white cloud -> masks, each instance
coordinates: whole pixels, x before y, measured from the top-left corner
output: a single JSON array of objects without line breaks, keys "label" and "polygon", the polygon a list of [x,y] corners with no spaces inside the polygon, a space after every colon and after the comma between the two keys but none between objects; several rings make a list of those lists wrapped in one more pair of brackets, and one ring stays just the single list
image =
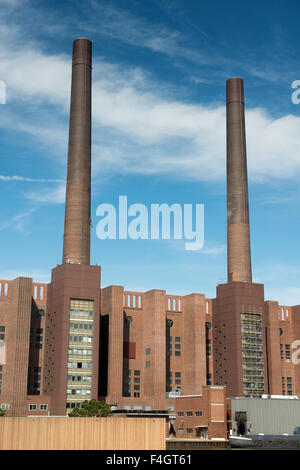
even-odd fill
[{"label": "white cloud", "polygon": [[300,304],[300,288],[297,286],[283,287],[279,284],[276,288],[270,287],[265,285],[265,300],[278,301],[279,305],[286,306],[292,306]]},{"label": "white cloud", "polygon": [[35,268],[29,269],[31,268],[25,269],[26,270],[19,268],[21,269],[17,269],[0,271],[0,279],[3,280],[13,280],[19,277],[23,277],[32,278],[34,282],[46,283],[50,282],[50,271],[48,270],[35,269]]},{"label": "white cloud", "polygon": [[38,203],[44,203],[57,204],[64,203],[65,201],[65,183],[58,185],[53,189],[54,188],[46,189],[44,187],[42,191],[31,191],[25,194],[25,197],[33,202]]},{"label": "white cloud", "polygon": [[[174,90],[169,90],[140,68],[108,63],[103,59],[94,57],[93,94],[93,174],[114,173],[160,174],[175,175],[183,179],[219,181],[225,178],[226,138],[225,133],[226,106],[215,105],[205,106],[200,103],[187,103],[174,96]],[[67,143],[67,128],[66,121],[68,117],[71,73],[71,57],[60,54],[47,53],[32,43],[16,48],[16,44],[21,38],[17,28],[12,36],[5,37],[5,25],[1,23],[0,34],[2,41],[0,48],[0,77],[5,81],[7,89],[7,104],[1,108],[0,127],[27,134],[47,148],[46,156],[56,154],[56,161],[63,167],[66,161]],[[275,178],[294,178],[300,175],[300,148],[300,117],[289,115],[274,119],[264,108],[248,109],[246,114],[249,179],[265,181]],[[151,30],[144,40],[166,49],[166,43],[176,45],[177,35],[157,26]],[[146,23],[142,21],[137,24],[137,19],[127,14],[129,23],[137,27],[133,30],[123,24],[122,34],[130,42],[130,35],[135,35],[132,42],[145,35]],[[110,27],[115,31],[124,18],[119,11],[106,7],[106,18],[114,21]],[[17,106],[18,111],[13,111],[12,103]]]},{"label": "white cloud", "polygon": [[63,182],[62,180],[54,179],[32,178],[20,176],[8,176],[0,175],[0,181],[9,182],[15,181],[26,182],[48,183],[52,183]]},{"label": "white cloud", "polygon": [[225,253],[226,249],[226,247],[224,244],[220,244],[208,242],[209,243],[206,242],[205,241],[203,249],[198,253],[202,253],[208,255],[217,255]]},{"label": "white cloud", "polygon": [[24,233],[28,233],[25,227],[24,223],[24,219],[25,219],[32,214],[35,210],[36,209],[32,208],[20,214],[18,214],[12,217],[1,223],[0,224],[0,231],[4,230],[8,228],[13,227],[14,229]]}]

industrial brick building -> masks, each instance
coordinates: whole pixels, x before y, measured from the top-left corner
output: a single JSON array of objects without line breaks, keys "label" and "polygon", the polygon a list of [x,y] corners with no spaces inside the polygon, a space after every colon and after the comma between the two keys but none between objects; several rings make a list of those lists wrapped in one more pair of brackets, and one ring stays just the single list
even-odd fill
[{"label": "industrial brick building", "polygon": [[300,369],[292,360],[293,342],[300,339],[300,306],[281,306],[275,301],[264,301],[264,285],[252,283],[250,243],[243,79],[237,78],[227,79],[227,174],[228,282],[217,286],[215,299],[209,299],[202,293],[179,296],[168,294],[162,289],[145,292],[129,292],[122,286],[101,287],[101,267],[90,265],[91,133],[91,81],[92,45],[88,39],[76,39],[73,44],[72,78],[65,222],[62,264],[53,269],[50,284],[39,284],[28,278],[0,281],[0,405],[7,415],[64,415],[88,398],[103,399],[117,411],[147,413],[170,411],[177,437],[224,438],[226,434],[226,397],[259,397],[264,394],[300,395]]}]

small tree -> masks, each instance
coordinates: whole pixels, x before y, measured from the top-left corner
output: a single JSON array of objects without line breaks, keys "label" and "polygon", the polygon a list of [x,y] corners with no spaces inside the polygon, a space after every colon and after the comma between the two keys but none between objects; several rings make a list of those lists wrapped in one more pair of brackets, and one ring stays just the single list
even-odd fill
[{"label": "small tree", "polygon": [[94,399],[90,400],[86,400],[82,403],[80,408],[74,408],[69,415],[69,417],[106,417],[112,414],[110,407],[104,402],[101,402]]},{"label": "small tree", "polygon": [[5,416],[5,411],[1,409],[0,410],[0,417]]}]

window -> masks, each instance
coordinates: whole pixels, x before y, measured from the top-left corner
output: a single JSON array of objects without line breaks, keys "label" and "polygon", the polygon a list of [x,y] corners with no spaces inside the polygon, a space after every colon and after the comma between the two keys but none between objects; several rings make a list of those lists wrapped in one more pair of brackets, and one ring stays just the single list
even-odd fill
[{"label": "window", "polygon": [[184,412],[178,412],[177,415],[180,416],[184,416]]},{"label": "window", "polygon": [[287,360],[289,360],[291,358],[290,351],[290,345],[285,345],[285,355]]},{"label": "window", "polygon": [[32,411],[36,411],[37,409],[37,405],[35,404],[30,404],[29,406],[29,410]]},{"label": "window", "polygon": [[186,411],[186,416],[193,416],[193,412],[192,411],[188,411],[187,413]]},{"label": "window", "polygon": [[175,337],[175,342],[180,342],[181,340],[181,338],[179,337]]},{"label": "window", "polygon": [[151,361],[146,361],[146,368],[150,368],[151,366]]},{"label": "window", "polygon": [[288,395],[292,395],[292,379],[291,377],[287,377],[287,391]]},{"label": "window", "polygon": [[134,375],[136,376],[140,376],[140,370],[134,370]]},{"label": "window", "polygon": [[179,351],[175,351],[175,356],[181,356],[181,352]]},{"label": "window", "polygon": [[134,392],[134,397],[140,397],[140,393],[138,392]]},{"label": "window", "polygon": [[175,376],[176,378],[180,378],[181,376],[181,372],[175,372]]},{"label": "window", "polygon": [[43,411],[49,410],[48,409],[48,405],[46,404],[41,404],[40,406],[40,410]]},{"label": "window", "polygon": [[202,411],[196,411],[195,414],[197,416],[202,416]]},{"label": "window", "polygon": [[187,434],[192,434],[193,433],[193,429],[191,428],[187,428]]},{"label": "window", "polygon": [[5,332],[5,326],[0,326],[0,332]]},{"label": "window", "polygon": [[4,410],[9,410],[10,405],[8,404],[1,404],[1,409]]},{"label": "window", "polygon": [[145,353],[147,354],[145,355],[150,355],[151,353],[151,348],[146,348]]}]

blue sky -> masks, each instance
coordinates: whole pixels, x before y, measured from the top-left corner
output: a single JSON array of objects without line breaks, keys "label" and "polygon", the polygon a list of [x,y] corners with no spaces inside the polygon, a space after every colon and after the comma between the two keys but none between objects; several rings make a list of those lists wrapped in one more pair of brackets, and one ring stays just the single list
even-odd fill
[{"label": "blue sky", "polygon": [[[265,297],[285,305],[300,304],[300,259],[298,245],[300,226],[300,106],[291,103],[292,81],[300,79],[299,52],[300,35],[298,22],[300,6],[297,1],[227,1],[205,2],[193,0],[112,0],[60,1],[0,0],[0,79],[6,84],[6,104],[0,104],[1,167],[0,172],[0,279],[10,279],[22,275],[33,277],[35,281],[49,282],[51,268],[61,263],[70,89],[72,40],[78,37],[87,37],[93,41],[92,253],[91,262],[102,266],[102,285],[119,284],[130,290],[165,289],[168,293],[182,295],[197,291],[214,298],[216,284],[226,280],[225,81],[232,76],[242,76],[245,85],[246,121],[253,275],[254,281],[265,283]],[[149,207],[154,203],[205,204],[205,245],[199,252],[184,250],[184,240],[99,240],[96,236],[96,207],[102,203],[117,204],[119,195],[127,195],[129,204],[140,203]]]}]

